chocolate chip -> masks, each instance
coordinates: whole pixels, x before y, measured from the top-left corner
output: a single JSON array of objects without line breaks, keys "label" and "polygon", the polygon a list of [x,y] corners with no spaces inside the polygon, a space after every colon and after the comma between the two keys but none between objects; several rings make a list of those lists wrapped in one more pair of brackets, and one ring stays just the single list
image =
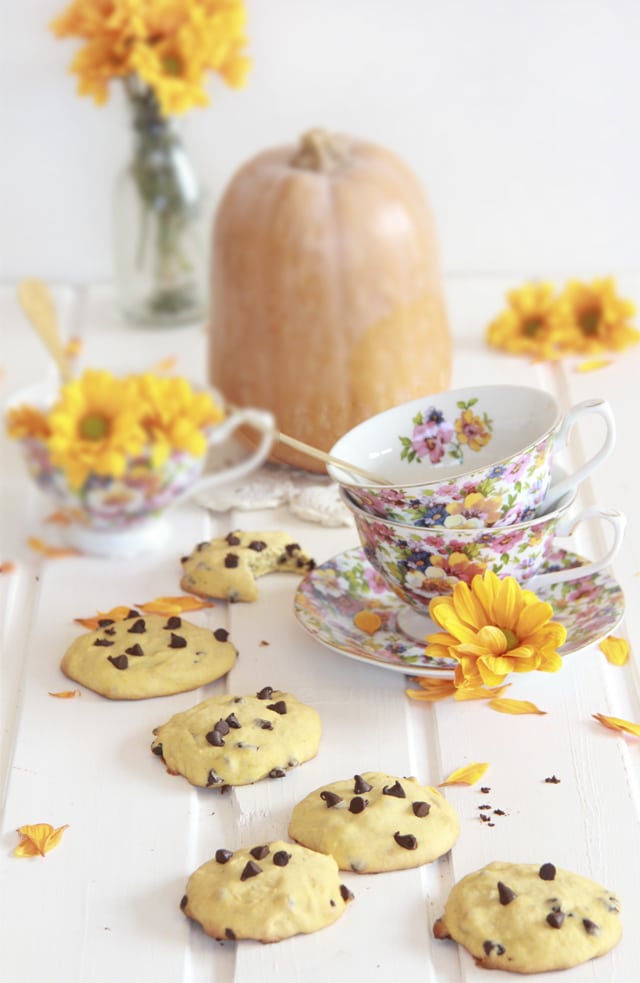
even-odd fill
[{"label": "chocolate chip", "polygon": [[208,548],[211,545],[209,541],[202,541],[196,545],[195,550],[199,552],[203,550]]},{"label": "chocolate chip", "polygon": [[503,955],[505,951],[505,947],[500,944],[486,939],[483,943],[483,950],[488,957],[492,952],[495,948],[497,956]]},{"label": "chocolate chip", "polygon": [[266,708],[277,713],[283,715],[287,714],[287,706],[285,701],[281,700],[269,705]]},{"label": "chocolate chip", "polygon": [[236,729],[240,729],[241,725],[236,716],[233,712],[228,715],[225,719],[230,728]]},{"label": "chocolate chip", "polygon": [[256,719],[256,723],[261,729],[268,730],[274,730],[273,722],[262,719]]},{"label": "chocolate chip", "polygon": [[268,773],[268,777],[273,778],[280,778],[285,777],[286,773],[285,769],[279,768],[274,768]]},{"label": "chocolate chip", "polygon": [[496,815],[502,816],[507,814],[505,811],[501,809],[494,809],[493,812]]},{"label": "chocolate chip", "polygon": [[260,845],[253,848],[249,851],[252,856],[257,860],[262,860],[270,853],[270,849],[268,845],[264,844],[265,845]]},{"label": "chocolate chip", "polygon": [[130,647],[125,650],[128,655],[139,657],[144,655],[143,650],[139,643],[135,643],[134,645]]},{"label": "chocolate chip", "polygon": [[335,807],[339,802],[343,801],[341,796],[335,793],[328,790],[325,790],[320,793],[320,797],[326,804],[328,808]]},{"label": "chocolate chip", "polygon": [[554,775],[545,778],[544,781],[545,783],[556,784],[560,783],[561,780]]},{"label": "chocolate chip", "polygon": [[134,623],[128,630],[129,633],[145,633],[146,627],[144,619],[140,618],[134,622]]},{"label": "chocolate chip", "polygon": [[217,628],[213,633],[216,640],[220,642],[226,642],[229,636],[229,632],[225,629],[221,628]]},{"label": "chocolate chip", "polygon": [[241,542],[241,538],[237,534],[232,532],[228,534],[225,538],[228,545],[239,545]]},{"label": "chocolate chip", "polygon": [[128,659],[126,655],[120,655],[115,657],[109,656],[108,659],[118,670],[126,670],[128,667]]},{"label": "chocolate chip", "polygon": [[540,878],[546,881],[551,881],[555,879],[556,874],[556,870],[555,866],[551,863],[544,863],[540,868],[538,873],[539,873]]},{"label": "chocolate chip", "polygon": [[350,812],[354,814],[358,814],[363,812],[368,805],[368,801],[360,796],[356,796],[351,799],[348,807]]},{"label": "chocolate chip", "polygon": [[167,622],[164,627],[166,629],[176,629],[181,627],[182,622],[180,617],[176,616],[172,616],[168,618]]},{"label": "chocolate chip", "polygon": [[169,644],[168,648],[178,649],[187,647],[187,642],[185,638],[176,634],[172,632],[170,638]]},{"label": "chocolate chip", "polygon": [[98,619],[97,623],[98,627],[106,627],[114,624],[114,619],[105,618],[103,619]]},{"label": "chocolate chip", "polygon": [[98,638],[93,642],[94,646],[101,647],[110,647],[114,645],[114,642],[107,639]]},{"label": "chocolate chip", "polygon": [[561,928],[563,924],[565,919],[565,914],[561,911],[552,911],[547,915],[546,920],[548,924],[552,927],[557,929]]},{"label": "chocolate chip", "polygon": [[273,692],[273,688],[269,686],[265,686],[264,688],[259,691],[256,695],[258,699],[263,700],[271,699]]},{"label": "chocolate chip", "polygon": [[207,742],[211,745],[215,747],[220,747],[224,746],[224,741],[223,736],[215,727],[205,735]]},{"label": "chocolate chip", "polygon": [[406,798],[406,793],[398,780],[391,786],[383,786],[383,794],[386,795],[401,798]]},{"label": "chocolate chip", "polygon": [[184,894],[180,902],[180,909],[183,910],[185,909],[188,903],[188,898],[186,894]]},{"label": "chocolate chip", "polygon": [[127,620],[135,617],[139,617],[140,613],[138,610],[131,608],[128,612],[125,618],[125,620]]},{"label": "chocolate chip", "polygon": [[354,792],[357,794],[363,793],[371,790],[372,786],[363,779],[361,775],[357,774],[354,777]]},{"label": "chocolate chip", "polygon": [[105,636],[106,635],[112,636],[116,634],[116,630],[115,627],[109,627],[104,629]]},{"label": "chocolate chip", "polygon": [[583,926],[585,930],[588,935],[595,936],[600,933],[600,927],[596,923],[585,917],[582,921]]},{"label": "chocolate chip", "polygon": [[480,791],[484,794],[488,794],[491,792],[491,788],[489,787],[481,787]]},{"label": "chocolate chip", "polygon": [[298,543],[293,542],[286,545],[285,548],[286,553],[290,556],[292,556],[296,553],[300,551],[300,547]]},{"label": "chocolate chip", "polygon": [[206,783],[207,787],[211,787],[217,785],[222,785],[224,788],[224,779],[219,776],[212,768],[208,774]]},{"label": "chocolate chip", "polygon": [[412,834],[401,834],[397,831],[394,835],[394,839],[397,844],[403,848],[409,850],[413,850],[417,849],[417,842],[416,837]]},{"label": "chocolate chip", "polygon": [[258,875],[262,872],[262,868],[252,860],[248,861],[244,868],[240,877],[241,881],[251,878]]},{"label": "chocolate chip", "polygon": [[516,899],[517,896],[515,892],[501,881],[497,884],[500,903],[502,905],[507,905]]},{"label": "chocolate chip", "polygon": [[161,743],[155,745],[153,745],[151,749],[153,754],[160,756],[164,755],[163,754],[163,747]]},{"label": "chocolate chip", "polygon": [[258,540],[253,540],[248,544],[248,548],[256,552],[260,552],[267,548],[266,542]]},{"label": "chocolate chip", "polygon": [[232,928],[227,927],[226,929],[225,927],[225,936],[228,940],[233,941],[237,938],[236,937],[235,933]]},{"label": "chocolate chip", "polygon": [[342,884],[340,886],[340,893],[343,900],[346,903],[353,900],[354,896],[350,889],[346,885]]},{"label": "chocolate chip", "polygon": [[283,850],[281,850],[276,852],[273,856],[273,861],[274,865],[281,867],[287,866],[289,861],[291,857],[291,854]]},{"label": "chocolate chip", "polygon": [[230,726],[226,719],[219,719],[215,724],[214,728],[217,732],[223,736],[226,736],[230,730]]},{"label": "chocolate chip", "polygon": [[216,862],[220,864],[226,864],[230,860],[233,855],[233,851],[227,849],[221,848],[216,850],[215,857]]},{"label": "chocolate chip", "polygon": [[422,801],[416,801],[412,803],[412,809],[415,816],[419,818],[425,818],[429,813],[431,807],[429,803]]},{"label": "chocolate chip", "polygon": [[224,567],[230,569],[237,568],[239,564],[239,558],[237,554],[232,553],[228,553],[225,557],[224,562]]}]

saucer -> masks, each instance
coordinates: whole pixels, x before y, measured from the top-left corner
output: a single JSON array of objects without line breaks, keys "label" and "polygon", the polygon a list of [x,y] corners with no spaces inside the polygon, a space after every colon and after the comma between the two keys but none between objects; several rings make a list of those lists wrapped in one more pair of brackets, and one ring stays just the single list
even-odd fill
[{"label": "saucer", "polygon": [[[426,658],[425,643],[414,636],[418,631],[435,632],[440,630],[428,617],[411,611],[388,586],[367,560],[362,548],[352,548],[319,565],[301,581],[294,599],[294,613],[303,627],[322,644],[351,658],[391,670],[417,676],[452,677],[455,664],[454,660]],[[548,584],[536,591],[538,597],[554,606],[554,620],[564,625],[567,631],[567,640],[559,651],[563,656],[575,653],[599,641],[614,630],[624,616],[624,596],[620,585],[606,570],[566,583]],[[583,565],[589,561],[576,554],[558,548],[547,560],[541,572]],[[354,615],[365,610],[377,614],[382,624],[373,634],[367,634],[354,624]]]}]

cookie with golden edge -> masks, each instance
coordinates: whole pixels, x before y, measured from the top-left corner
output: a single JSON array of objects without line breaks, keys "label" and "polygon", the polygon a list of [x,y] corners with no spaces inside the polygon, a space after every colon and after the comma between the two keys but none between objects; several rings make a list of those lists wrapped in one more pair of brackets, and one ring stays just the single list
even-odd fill
[{"label": "cookie with golden edge", "polygon": [[567,969],[607,953],[621,938],[620,901],[611,891],[587,878],[555,867],[552,863],[536,864],[493,862],[463,878],[451,889],[442,917],[433,925],[436,938],[451,938],[465,947],[480,966],[525,974]]},{"label": "cookie with golden edge", "polygon": [[174,694],[195,689],[218,679],[231,669],[237,659],[237,651],[224,628],[213,630],[195,625],[178,616],[140,613],[133,608],[125,619],[119,621],[103,618],[96,629],[78,637],[65,652],[61,662],[61,669],[68,678],[110,699],[134,700]]},{"label": "cookie with golden edge", "polygon": [[318,750],[321,734],[320,717],[315,709],[299,701],[291,694],[266,686],[255,695],[223,695],[210,698],[185,711],[176,714],[153,732],[152,751],[163,759],[169,773],[183,776],[193,785],[206,788],[244,785],[268,778],[283,778],[288,770],[314,757]]},{"label": "cookie with golden edge", "polygon": [[236,530],[223,537],[199,543],[189,555],[181,558],[182,570],[181,585],[184,590],[206,598],[224,599],[233,602],[252,602],[258,598],[257,578],[272,572],[285,572],[303,575],[314,568],[316,562],[284,531],[254,532]]},{"label": "cookie with golden edge", "polygon": [[280,840],[234,851],[219,849],[214,858],[201,865],[190,877],[180,906],[188,917],[200,923],[206,934],[220,940],[254,939],[265,943],[277,942],[298,934],[315,932],[335,922],[343,913],[353,894],[340,880],[338,868],[333,858],[319,854],[298,845]]},{"label": "cookie with golden edge", "polygon": [[363,873],[376,873],[415,867],[432,861],[446,853],[456,841],[460,831],[459,820],[453,808],[436,788],[421,785],[415,778],[396,776],[378,772],[366,772],[353,778],[334,782],[316,789],[294,807],[288,829],[291,838],[309,848],[334,856],[340,869]]}]

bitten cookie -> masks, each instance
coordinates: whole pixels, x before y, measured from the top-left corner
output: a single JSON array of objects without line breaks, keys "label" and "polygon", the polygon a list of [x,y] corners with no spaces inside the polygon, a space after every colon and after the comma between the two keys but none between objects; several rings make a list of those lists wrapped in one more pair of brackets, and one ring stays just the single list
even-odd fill
[{"label": "bitten cookie", "polygon": [[81,636],[74,641],[62,658],[61,669],[69,678],[110,699],[138,699],[175,694],[197,688],[217,679],[229,671],[236,661],[237,651],[223,627],[214,631],[193,625],[180,617],[154,614],[143,615],[132,609],[127,618],[121,621],[101,620],[98,629]]},{"label": "bitten cookie", "polygon": [[319,746],[321,731],[320,717],[314,709],[300,702],[292,695],[267,686],[254,696],[225,695],[208,699],[188,710],[175,715],[165,724],[155,729],[151,750],[162,757],[170,774],[181,774],[193,785],[201,787],[234,786],[250,784],[265,778],[283,778],[288,770],[315,756]]},{"label": "bitten cookie", "polygon": [[600,885],[582,876],[556,868],[551,862],[541,865],[494,862],[464,878],[451,889],[443,916],[433,925],[436,938],[451,938],[464,946],[481,966],[528,974],[570,968],[607,952],[615,946],[621,937],[620,903],[616,896]]},{"label": "bitten cookie", "polygon": [[218,538],[198,544],[190,555],[181,559],[183,570],[181,585],[183,589],[202,597],[250,602],[257,600],[258,592],[255,581],[257,577],[276,571],[303,574],[314,568],[315,563],[287,533],[281,531],[259,532],[247,532],[236,530],[222,538]]},{"label": "bitten cookie", "polygon": [[189,878],[181,906],[186,915],[200,923],[207,934],[217,939],[252,939],[264,942],[276,942],[300,933],[311,933],[331,924],[341,916],[353,896],[349,889],[340,882],[338,868],[333,858],[319,854],[298,845],[279,840],[247,849],[231,850],[219,849],[214,858],[201,866]]},{"label": "bitten cookie", "polygon": [[294,807],[288,831],[294,840],[312,849],[334,857],[340,869],[363,873],[372,873],[416,867],[432,861],[447,852],[456,840],[460,830],[457,814],[437,789],[420,785],[415,778],[400,778],[384,773],[366,772],[347,780],[338,781],[315,790]]}]

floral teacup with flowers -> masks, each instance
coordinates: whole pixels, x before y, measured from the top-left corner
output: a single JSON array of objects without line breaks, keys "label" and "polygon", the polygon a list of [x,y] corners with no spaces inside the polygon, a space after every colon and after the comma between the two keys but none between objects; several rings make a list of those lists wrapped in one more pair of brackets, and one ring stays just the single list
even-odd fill
[{"label": "floral teacup with flowers", "polygon": [[[373,516],[420,527],[444,526],[449,529],[514,524],[535,516],[546,498],[546,508],[579,485],[611,452],[615,444],[615,424],[610,406],[604,399],[590,399],[575,405],[564,416],[552,395],[538,388],[504,385],[488,385],[455,390],[421,398],[383,411],[351,429],[331,448],[330,454],[380,477],[380,486],[359,481],[333,464],[328,465],[329,474],[346,490],[351,501]],[[598,452],[580,468],[551,487],[553,465],[566,445],[573,425],[587,414],[599,415],[604,423],[604,437]]]},{"label": "floral teacup with flowers", "polygon": [[[269,453],[275,435],[275,421],[270,413],[252,407],[226,412],[221,398],[212,390],[194,388],[183,376],[161,377],[149,373],[117,377],[106,371],[87,370],[81,377],[60,387],[45,383],[14,394],[5,419],[9,436],[20,441],[28,469],[40,489],[52,497],[68,523],[68,542],[88,552],[111,556],[140,552],[158,543],[165,528],[160,521],[166,508],[204,488],[238,479],[259,466]],[[222,444],[243,424],[259,432],[259,444],[248,456],[203,475],[208,449],[213,444]]]}]

